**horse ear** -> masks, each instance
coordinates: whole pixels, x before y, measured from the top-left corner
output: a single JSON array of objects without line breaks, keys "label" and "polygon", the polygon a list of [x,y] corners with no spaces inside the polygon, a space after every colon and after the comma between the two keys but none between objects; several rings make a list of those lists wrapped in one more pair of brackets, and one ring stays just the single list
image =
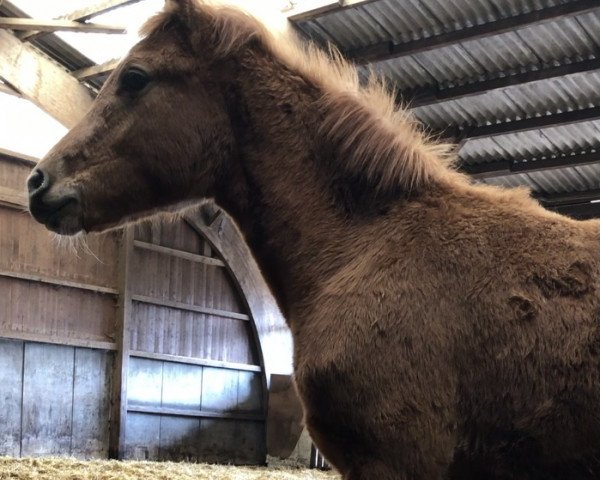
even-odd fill
[{"label": "horse ear", "polygon": [[184,15],[189,15],[194,9],[195,4],[194,0],[165,0],[165,10],[175,11]]}]

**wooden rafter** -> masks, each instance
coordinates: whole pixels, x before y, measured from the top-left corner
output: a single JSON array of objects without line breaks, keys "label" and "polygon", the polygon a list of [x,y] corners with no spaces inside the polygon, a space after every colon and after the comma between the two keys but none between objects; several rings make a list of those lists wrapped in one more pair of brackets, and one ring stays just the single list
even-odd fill
[{"label": "wooden rafter", "polygon": [[4,79],[24,96],[70,129],[79,121],[91,106],[92,100],[91,93],[73,77],[50,60],[41,54],[32,46],[25,44],[9,32],[0,30],[0,77]]},{"label": "wooden rafter", "polygon": [[99,65],[96,65],[78,70],[71,74],[80,81],[95,77],[104,74],[112,72],[117,66],[122,59],[113,59]]},{"label": "wooden rafter", "polygon": [[113,10],[140,2],[141,0],[105,0],[88,7],[70,13],[61,17],[62,19],[83,22],[95,17],[109,12]]},{"label": "wooden rafter", "polygon": [[20,97],[21,95],[17,90],[13,88],[9,85],[3,82],[0,82],[0,93],[17,96]]},{"label": "wooden rafter", "polygon": [[60,31],[67,31],[85,33],[96,33],[119,34],[126,32],[126,28],[121,26],[104,25],[92,23],[85,23],[66,20],[41,20],[25,18],[0,17],[0,28],[5,29],[29,31],[51,32]]},{"label": "wooden rafter", "polygon": [[[141,1],[143,0],[104,0],[92,6],[72,12],[66,15],[61,16],[56,20],[69,20],[75,22],[85,22],[96,16],[102,15],[118,8],[124,7]],[[34,31],[32,32],[25,32],[20,34],[19,38],[25,41],[29,41],[45,33],[45,32]]]},{"label": "wooden rafter", "polygon": [[293,8],[288,11],[288,19],[294,22],[313,19],[341,11],[350,8],[372,3],[377,0],[312,0],[306,1],[306,0],[301,3],[301,7],[296,5],[297,2],[293,2]]},{"label": "wooden rafter", "polygon": [[26,165],[30,167],[34,167],[38,163],[39,159],[31,156],[10,150],[0,147],[0,160],[6,161],[7,160],[12,161]]}]

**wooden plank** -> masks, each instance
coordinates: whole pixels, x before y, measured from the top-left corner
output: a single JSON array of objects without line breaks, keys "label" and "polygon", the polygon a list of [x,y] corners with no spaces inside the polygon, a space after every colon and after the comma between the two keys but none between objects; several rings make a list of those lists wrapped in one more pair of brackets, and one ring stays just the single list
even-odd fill
[{"label": "wooden plank", "polygon": [[79,22],[85,22],[91,18],[96,17],[120,8],[140,2],[142,0],[104,0],[83,8],[82,8],[61,17],[62,18]]},{"label": "wooden plank", "polygon": [[131,341],[130,336],[130,326],[132,311],[131,286],[131,260],[133,255],[134,227],[130,226],[124,228],[119,253],[119,301],[115,321],[115,340],[117,347],[117,352],[114,364],[112,390],[112,407],[110,429],[109,458],[124,459],[126,454],[127,424],[127,408],[128,376],[130,357],[129,353]]},{"label": "wooden plank", "polygon": [[71,455],[80,458],[106,458],[108,454],[109,441],[110,397],[110,390],[112,367],[112,355],[101,351],[77,348],[75,352],[73,427]]},{"label": "wooden plank", "polygon": [[219,419],[233,420],[254,421],[260,421],[264,420],[264,416],[259,414],[229,413],[230,412],[216,412],[201,410],[176,409],[172,408],[154,407],[141,406],[136,405],[128,407],[128,411],[134,413],[141,413],[151,415],[156,415],[196,418]]},{"label": "wooden plank", "polygon": [[214,228],[206,226],[204,218],[211,218],[214,212],[202,213],[206,209],[211,209],[211,204],[207,204],[193,213],[188,213],[185,217],[186,221],[201,235],[210,242],[214,250],[218,251],[226,263],[228,270],[246,301],[252,317],[252,328],[255,333],[260,365],[264,365],[265,385],[272,374],[292,374],[292,356],[293,348],[291,334],[273,296],[270,291],[254,259],[237,227],[229,218],[225,217]]},{"label": "wooden plank", "polygon": [[97,293],[111,295],[118,295],[118,290],[110,288],[70,281],[25,273],[2,270],[0,270],[0,277],[13,278],[28,281],[76,289],[80,290],[91,291]]},{"label": "wooden plank", "polygon": [[84,22],[96,16],[99,16],[119,8],[138,3],[143,0],[104,0],[62,16],[61,18],[80,22]]},{"label": "wooden plank", "polygon": [[346,10],[350,8],[354,8],[372,3],[378,0],[340,0],[336,1],[326,0],[309,0],[300,2],[300,5],[294,4],[292,8],[285,12],[288,16],[288,20],[295,22],[312,20],[319,17],[336,13]]},{"label": "wooden plank", "polygon": [[292,8],[285,12],[289,21],[296,22],[311,19],[325,14],[332,13],[339,10],[340,6],[340,0],[308,0],[299,5],[293,4]]},{"label": "wooden plank", "polygon": [[[65,20],[70,20],[76,22],[85,22],[92,18],[109,12],[115,9],[137,3],[142,0],[107,0],[96,4],[70,13],[59,18]],[[29,41],[44,34],[44,32],[26,32],[18,36],[22,41]]]},{"label": "wooden plank", "polygon": [[0,31],[0,76],[22,93],[24,97],[28,99],[66,126],[70,128],[77,124],[89,109],[92,102],[91,93],[74,78],[53,62],[37,52],[33,47],[24,43],[14,36],[6,31]]},{"label": "wooden plank", "polygon": [[108,61],[101,64],[88,67],[72,72],[72,75],[77,79],[81,81],[84,80],[112,72],[120,63],[121,59],[113,59]]},{"label": "wooden plank", "polygon": [[7,84],[2,82],[0,82],[0,94],[12,95],[13,96],[21,97],[21,95],[18,91]]},{"label": "wooden plank", "polygon": [[4,329],[0,329],[0,338],[46,344],[66,346],[86,348],[111,351],[116,350],[116,344],[112,342],[107,342],[77,338],[66,337],[62,336],[50,335],[42,333],[35,333],[16,331],[12,331]]},{"label": "wooden plank", "polygon": [[46,285],[39,283],[23,281],[0,277],[0,330],[7,333],[15,332],[39,335],[38,342],[62,342],[64,337],[66,342],[74,341],[78,344],[84,342],[101,342],[98,347],[105,343],[111,343],[110,332],[113,327],[113,320],[115,305],[112,299],[94,293]]},{"label": "wooden plank", "polygon": [[24,366],[22,437],[22,446],[21,455],[26,456],[57,455],[69,455],[71,447],[72,424],[74,349],[70,347],[62,347],[29,343],[25,345]]},{"label": "wooden plank", "polygon": [[[22,211],[4,209],[0,218],[0,251],[9,251],[12,255],[0,255],[0,270],[6,272],[21,273],[49,280],[47,284],[36,283],[47,286],[55,285],[50,279],[58,279],[73,283],[65,286],[98,285],[107,294],[116,292],[117,280],[118,233],[114,232],[106,234],[90,235],[85,240],[86,248],[79,248],[79,253],[66,243],[60,245],[44,226],[32,220],[31,216]],[[0,182],[13,178],[26,177],[27,169],[23,167],[19,168],[15,165],[8,165],[0,160]],[[89,297],[104,302],[114,303],[115,296],[102,294]],[[99,292],[74,288],[63,290],[72,293],[88,294]],[[111,314],[111,327],[104,331],[111,332],[114,310]],[[93,315],[97,312],[88,312]]]},{"label": "wooden plank", "polygon": [[141,295],[132,295],[132,300],[138,302],[177,309],[212,315],[239,320],[248,321],[250,319],[248,315],[238,313],[203,307],[195,305],[190,305],[185,303],[159,299]]},{"label": "wooden plank", "polygon": [[23,164],[28,166],[32,168],[36,166],[39,160],[35,157],[24,154],[0,147],[0,157],[2,157],[2,160],[15,161]]},{"label": "wooden plank", "polygon": [[65,31],[85,33],[121,34],[126,32],[126,28],[121,26],[105,25],[90,23],[83,23],[67,20],[40,20],[28,18],[0,17],[0,29],[5,29],[25,31],[48,32]]},{"label": "wooden plank", "polygon": [[25,193],[20,192],[4,187],[0,186],[0,205],[6,206],[10,208],[16,208],[22,210],[28,207],[28,202]]},{"label": "wooden plank", "polygon": [[23,357],[24,347],[23,342],[18,341],[0,340],[0,382],[2,394],[0,394],[0,456],[7,456],[16,457],[20,456],[21,440],[21,425],[22,419],[21,415],[23,380]]},{"label": "wooden plank", "polygon": [[262,368],[258,365],[251,365],[240,363],[195,358],[191,357],[163,354],[136,350],[132,350],[130,353],[131,357],[159,360],[168,362],[185,364],[203,366],[240,371],[257,372],[261,372]]},{"label": "wooden plank", "polygon": [[[217,361],[245,365],[258,366],[258,357],[252,336],[250,323],[234,319],[224,318],[135,302],[131,327],[132,335],[132,349],[139,351]],[[157,350],[157,348],[163,349],[171,343],[170,336],[177,342],[173,350]],[[157,339],[161,339],[161,344],[157,343]]]},{"label": "wooden plank", "polygon": [[157,245],[137,240],[135,240],[134,245],[138,248],[155,252],[180,258],[194,262],[216,266],[223,267],[226,265],[223,262],[217,259],[202,255],[189,253],[187,252]]}]

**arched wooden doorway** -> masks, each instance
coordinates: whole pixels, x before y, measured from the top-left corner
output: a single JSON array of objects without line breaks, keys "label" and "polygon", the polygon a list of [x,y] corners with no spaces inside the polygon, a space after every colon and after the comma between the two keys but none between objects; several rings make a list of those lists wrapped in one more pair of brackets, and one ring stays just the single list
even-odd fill
[{"label": "arched wooden doorway", "polygon": [[205,461],[244,464],[259,464],[265,462],[265,424],[266,404],[265,381],[259,346],[246,303],[239,293],[229,271],[218,252],[183,220],[139,224],[135,228],[127,284],[131,312],[128,326],[129,358],[127,363],[126,414],[124,433],[124,457],[132,458]]}]

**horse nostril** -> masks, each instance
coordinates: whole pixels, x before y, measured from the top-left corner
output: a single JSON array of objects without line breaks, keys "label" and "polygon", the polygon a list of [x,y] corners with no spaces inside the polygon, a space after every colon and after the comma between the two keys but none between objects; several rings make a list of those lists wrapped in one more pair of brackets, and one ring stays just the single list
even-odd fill
[{"label": "horse nostril", "polygon": [[42,192],[48,189],[49,185],[49,180],[47,176],[43,171],[39,169],[35,169],[30,176],[27,181],[27,186],[30,197]]}]

